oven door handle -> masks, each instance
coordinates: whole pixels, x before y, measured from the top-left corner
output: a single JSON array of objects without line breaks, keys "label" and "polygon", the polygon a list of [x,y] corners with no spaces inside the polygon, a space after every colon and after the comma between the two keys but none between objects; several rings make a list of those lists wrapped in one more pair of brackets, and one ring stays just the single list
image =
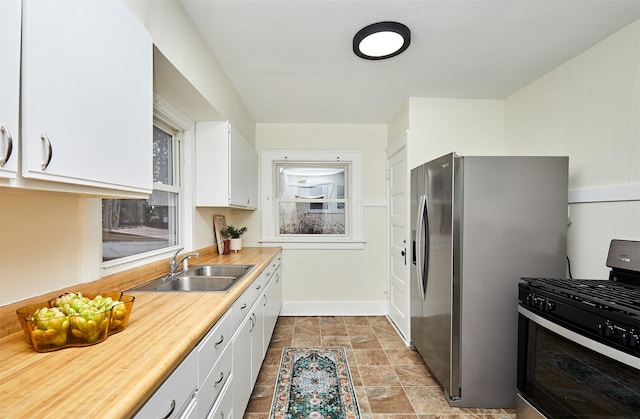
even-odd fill
[{"label": "oven door handle", "polygon": [[598,342],[559,325],[549,320],[534,313],[519,305],[517,312],[540,326],[565,338],[579,345],[597,352],[611,359],[621,362],[637,370],[640,370],[640,363],[638,357],[626,353]]}]

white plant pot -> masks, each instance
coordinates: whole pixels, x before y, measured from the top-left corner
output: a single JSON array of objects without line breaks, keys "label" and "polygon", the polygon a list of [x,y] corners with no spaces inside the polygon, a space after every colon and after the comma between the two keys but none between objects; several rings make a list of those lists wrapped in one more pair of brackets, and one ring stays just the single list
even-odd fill
[{"label": "white plant pot", "polygon": [[231,239],[230,240],[230,250],[237,252],[237,251],[241,250],[242,246],[242,239],[240,238],[233,238]]}]

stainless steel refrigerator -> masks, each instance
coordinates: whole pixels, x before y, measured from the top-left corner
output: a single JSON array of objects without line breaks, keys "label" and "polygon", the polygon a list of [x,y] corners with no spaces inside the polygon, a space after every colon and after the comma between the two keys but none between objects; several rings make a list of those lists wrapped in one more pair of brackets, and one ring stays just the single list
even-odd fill
[{"label": "stainless steel refrigerator", "polygon": [[566,241],[568,206],[568,157],[458,156],[453,152],[411,170],[411,232],[412,238],[411,291],[411,346],[419,353],[429,369],[442,386],[448,403],[459,407],[514,408],[516,397],[517,327],[517,285],[521,276],[566,277]]}]

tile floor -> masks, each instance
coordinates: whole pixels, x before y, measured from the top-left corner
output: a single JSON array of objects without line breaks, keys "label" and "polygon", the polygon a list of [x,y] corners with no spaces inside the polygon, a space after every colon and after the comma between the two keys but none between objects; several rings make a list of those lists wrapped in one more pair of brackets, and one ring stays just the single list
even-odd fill
[{"label": "tile floor", "polygon": [[385,317],[279,317],[274,333],[244,417],[248,419],[268,419],[283,346],[341,346],[345,347],[362,419],[436,419],[476,418],[481,419],[515,419],[515,410],[452,408],[446,403],[441,389],[431,376],[417,354],[405,346],[393,327]]}]

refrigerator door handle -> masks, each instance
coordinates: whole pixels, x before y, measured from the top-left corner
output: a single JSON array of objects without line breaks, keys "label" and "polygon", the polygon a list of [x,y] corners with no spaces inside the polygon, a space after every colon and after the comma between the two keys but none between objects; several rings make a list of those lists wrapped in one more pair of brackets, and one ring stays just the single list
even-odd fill
[{"label": "refrigerator door handle", "polygon": [[[427,199],[426,195],[420,195],[416,223],[416,252],[415,250],[416,260],[417,278],[419,293],[423,301],[425,300],[426,286],[426,277],[428,262],[428,226],[426,210],[427,212]],[[422,237],[427,237],[427,243],[423,243]]]}]

